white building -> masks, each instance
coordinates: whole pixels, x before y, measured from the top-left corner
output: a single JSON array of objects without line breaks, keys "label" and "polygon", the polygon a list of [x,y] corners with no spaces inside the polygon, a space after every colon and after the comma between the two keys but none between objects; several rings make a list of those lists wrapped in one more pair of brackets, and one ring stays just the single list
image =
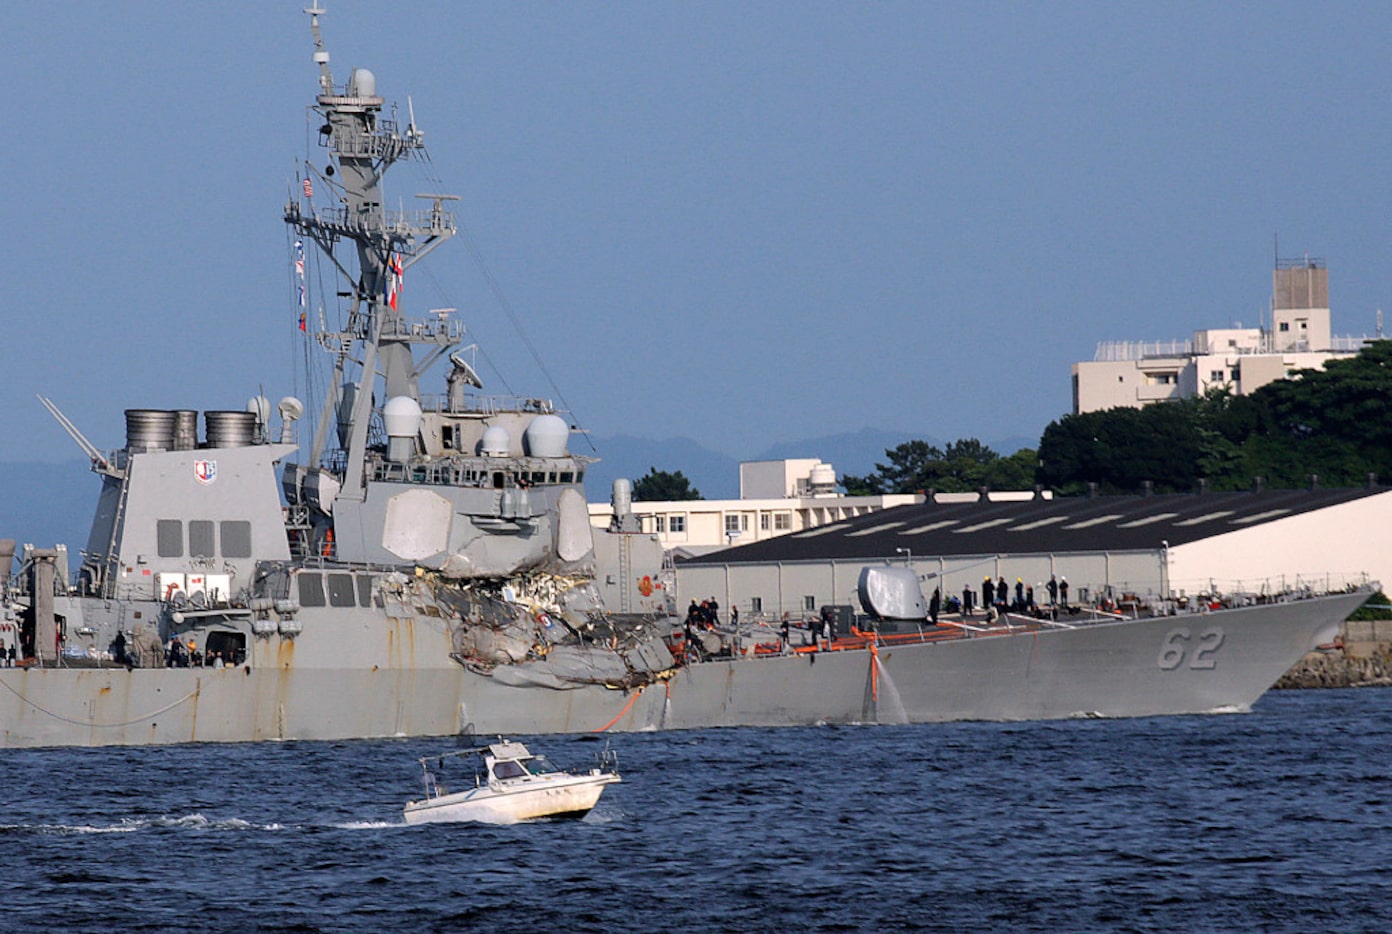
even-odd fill
[{"label": "white building", "polygon": [[[922,495],[901,494],[850,497],[836,492],[835,468],[816,459],[791,459],[787,460],[743,462],[740,466],[740,499],[732,500],[635,501],[630,505],[642,533],[655,534],[667,550],[690,555],[807,530],[900,505],[922,502]],[[589,503],[591,525],[600,528],[608,527],[614,515],[613,503]]]},{"label": "white building", "polygon": [[1270,327],[1195,330],[1190,341],[1147,342],[1101,341],[1093,361],[1075,363],[1072,369],[1074,415],[1117,407],[1135,407],[1201,395],[1213,387],[1223,387],[1243,396],[1270,382],[1289,377],[1295,370],[1322,367],[1330,358],[1356,355],[1366,339],[1331,335],[1327,269],[1320,260],[1279,261],[1274,272]]}]

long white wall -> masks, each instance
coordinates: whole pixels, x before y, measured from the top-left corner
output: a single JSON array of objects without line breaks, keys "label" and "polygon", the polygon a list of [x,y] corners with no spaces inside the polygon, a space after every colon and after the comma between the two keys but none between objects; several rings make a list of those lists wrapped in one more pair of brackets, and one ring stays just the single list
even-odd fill
[{"label": "long white wall", "polygon": [[1358,581],[1361,575],[1381,582],[1385,588],[1392,587],[1392,491],[1344,504],[1272,521],[1170,549],[1169,576],[1171,589],[1195,593],[1211,578],[1226,590],[1239,583],[1246,589],[1259,592],[1264,584],[1273,589],[1295,585],[1298,579],[1320,587]]}]

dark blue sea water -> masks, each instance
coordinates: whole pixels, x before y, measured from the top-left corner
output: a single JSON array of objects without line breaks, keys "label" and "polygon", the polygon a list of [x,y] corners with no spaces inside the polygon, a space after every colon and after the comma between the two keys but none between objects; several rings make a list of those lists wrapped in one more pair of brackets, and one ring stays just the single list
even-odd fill
[{"label": "dark blue sea water", "polygon": [[[1392,929],[1392,689],[1270,693],[1251,714],[1116,721],[722,730],[613,736],[624,776],[585,820],[511,825],[403,825],[399,807],[419,792],[417,758],[450,746],[437,740],[0,752],[0,929],[7,931],[651,931],[1384,931]],[[588,765],[603,742],[589,737],[543,737],[531,744],[561,765]]]}]

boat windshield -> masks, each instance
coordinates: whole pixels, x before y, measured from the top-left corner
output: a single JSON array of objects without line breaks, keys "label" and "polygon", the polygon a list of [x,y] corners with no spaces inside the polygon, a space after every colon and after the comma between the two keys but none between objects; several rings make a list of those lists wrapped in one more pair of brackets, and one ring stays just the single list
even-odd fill
[{"label": "boat windshield", "polygon": [[554,773],[560,771],[548,761],[545,756],[538,755],[526,762],[526,767],[529,772],[534,775],[541,775]]},{"label": "boat windshield", "polygon": [[523,777],[527,775],[526,771],[519,762],[512,760],[502,760],[494,763],[492,769],[494,776],[500,779],[516,778]]}]

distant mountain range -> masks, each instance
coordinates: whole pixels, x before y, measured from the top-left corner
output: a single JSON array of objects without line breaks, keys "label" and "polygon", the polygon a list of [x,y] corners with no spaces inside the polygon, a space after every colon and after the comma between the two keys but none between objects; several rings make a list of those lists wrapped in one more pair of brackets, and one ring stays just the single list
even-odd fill
[{"label": "distant mountain range", "polygon": [[[84,548],[100,485],[84,459],[60,463],[0,462],[0,537],[44,547],[63,542],[69,546],[71,567],[77,567],[79,548]],[[594,438],[594,449],[582,438],[572,438],[572,452],[601,457],[586,473],[586,493],[590,502],[607,502],[614,478],[623,477],[635,480],[653,469],[682,472],[705,499],[735,499],[739,496],[738,458],[710,450],[688,438],[658,440],[619,435]],[[838,476],[870,474],[885,457],[885,451],[917,437],[940,446],[944,442],[903,432],[866,428],[859,431],[774,445],[742,460],[775,460],[789,458],[817,458],[834,466]],[[1012,438],[986,444],[1003,456],[1038,444],[1037,439]]]}]

